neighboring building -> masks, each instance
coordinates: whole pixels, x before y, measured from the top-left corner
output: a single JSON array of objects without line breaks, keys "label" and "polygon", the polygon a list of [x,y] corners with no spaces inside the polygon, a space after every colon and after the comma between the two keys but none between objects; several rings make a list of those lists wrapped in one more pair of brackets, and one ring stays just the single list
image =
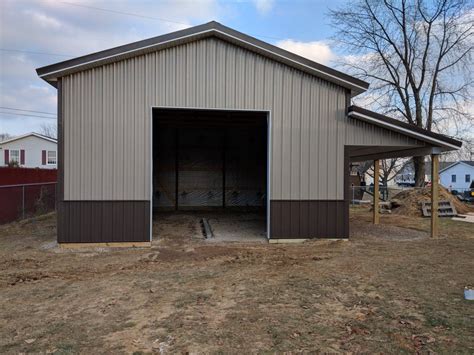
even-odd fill
[{"label": "neighboring building", "polygon": [[20,167],[31,168],[57,169],[57,140],[37,133],[30,133],[19,136],[0,142],[0,166],[7,166],[12,162],[17,163]]},{"label": "neighboring building", "polygon": [[214,22],[202,25],[58,63],[37,69],[37,75],[58,89],[59,174],[58,179],[58,243],[128,243],[149,245],[152,237],[152,210],[159,208],[180,210],[261,208],[266,217],[267,235],[270,241],[299,240],[310,238],[349,238],[350,163],[378,159],[431,155],[458,149],[462,144],[457,140],[421,129],[362,108],[351,106],[351,98],[367,90],[368,83],[294,54]]},{"label": "neighboring building", "polygon": [[452,190],[461,190],[470,188],[471,184],[474,180],[474,161],[460,161],[452,163],[448,166],[440,170],[440,183],[445,187]]},{"label": "neighboring building", "polygon": [[[397,175],[394,179],[395,183],[401,186],[415,186],[415,171],[414,166],[412,161],[411,161],[403,167],[397,174]],[[425,177],[424,182],[431,182],[431,165],[430,161],[425,161]],[[439,167],[440,171],[454,163],[452,162],[439,162]]]}]

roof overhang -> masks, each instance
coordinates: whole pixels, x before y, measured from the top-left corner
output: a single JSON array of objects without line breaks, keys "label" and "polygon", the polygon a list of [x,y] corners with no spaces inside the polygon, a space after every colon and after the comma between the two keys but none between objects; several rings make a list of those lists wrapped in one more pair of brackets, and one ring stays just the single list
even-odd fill
[{"label": "roof overhang", "polygon": [[438,155],[446,151],[444,148],[429,146],[354,146],[348,145],[349,160],[352,162],[360,162],[364,161],[385,159],[406,158],[420,156],[425,156],[434,154]]},{"label": "roof overhang", "polygon": [[407,136],[424,142],[436,148],[441,148],[435,151],[441,152],[444,151],[458,150],[462,146],[462,142],[448,136],[432,132],[427,130],[395,119],[378,113],[355,106],[350,106],[348,110],[348,116],[352,118],[364,121]]},{"label": "roof overhang", "polygon": [[56,87],[57,78],[77,72],[159,50],[210,37],[216,37],[293,67],[348,89],[353,97],[354,96],[368,90],[369,84],[359,79],[305,58],[222,25],[213,21],[205,24],[140,41],[75,58],[36,69],[37,74],[49,83]]}]

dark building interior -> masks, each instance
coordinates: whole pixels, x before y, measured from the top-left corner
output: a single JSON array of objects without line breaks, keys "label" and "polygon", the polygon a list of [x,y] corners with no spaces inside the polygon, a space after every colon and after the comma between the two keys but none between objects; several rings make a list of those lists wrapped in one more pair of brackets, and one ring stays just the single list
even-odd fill
[{"label": "dark building interior", "polygon": [[153,211],[205,211],[215,210],[224,211],[259,212],[265,214],[267,206],[267,114],[263,112],[177,109],[164,109],[154,108],[153,113]]}]

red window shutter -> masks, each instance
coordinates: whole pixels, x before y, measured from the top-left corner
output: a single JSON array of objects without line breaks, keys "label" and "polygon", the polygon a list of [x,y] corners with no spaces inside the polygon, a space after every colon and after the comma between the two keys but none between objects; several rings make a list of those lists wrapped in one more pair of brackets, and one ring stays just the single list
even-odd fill
[{"label": "red window shutter", "polygon": [[42,165],[46,165],[46,150],[42,150]]},{"label": "red window shutter", "polygon": [[7,149],[5,149],[4,154],[4,164],[7,165],[9,164],[9,150]]},{"label": "red window shutter", "polygon": [[23,150],[20,150],[20,164],[23,165],[25,164],[25,150],[21,149]]}]

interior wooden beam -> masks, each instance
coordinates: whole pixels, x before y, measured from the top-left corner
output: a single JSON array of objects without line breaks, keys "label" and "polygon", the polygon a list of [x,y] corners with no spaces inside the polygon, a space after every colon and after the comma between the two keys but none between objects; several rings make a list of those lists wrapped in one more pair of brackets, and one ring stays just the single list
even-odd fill
[{"label": "interior wooden beam", "polygon": [[438,214],[439,196],[439,156],[434,154],[431,157],[431,162],[432,166],[431,173],[431,238],[437,238],[439,234],[439,218]]},{"label": "interior wooden beam", "polygon": [[379,176],[380,164],[379,166],[380,161],[378,160],[374,160],[374,181],[373,202],[373,224],[379,224],[380,219],[379,210]]}]

